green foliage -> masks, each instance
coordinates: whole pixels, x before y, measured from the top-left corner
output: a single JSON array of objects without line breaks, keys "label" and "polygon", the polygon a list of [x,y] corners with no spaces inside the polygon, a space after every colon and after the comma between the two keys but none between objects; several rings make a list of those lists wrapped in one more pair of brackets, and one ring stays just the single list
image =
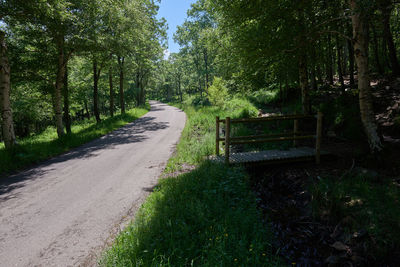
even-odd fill
[{"label": "green foliage", "polygon": [[264,88],[257,91],[250,93],[248,97],[253,103],[257,103],[258,105],[263,106],[270,104],[272,104],[278,102],[278,100],[282,100],[279,97],[279,90],[276,89]]},{"label": "green foliage", "polygon": [[38,89],[33,86],[29,87],[29,85],[25,84],[23,85],[14,87],[12,93],[12,100],[11,98],[14,123],[17,132],[20,136],[24,136],[29,135],[30,132],[39,132],[44,129],[42,127],[47,127],[52,116],[52,112],[51,97],[41,94]]},{"label": "green foliage", "polygon": [[277,266],[276,257],[271,253],[270,234],[262,223],[260,214],[256,207],[255,196],[251,194],[247,179],[241,170],[227,168],[222,165],[205,162],[193,171],[175,178],[163,179],[141,208],[133,223],[120,234],[113,246],[107,253],[100,264],[106,266],[229,266],[233,265],[256,266]]},{"label": "green foliage", "polygon": [[208,98],[207,97],[203,97],[199,95],[195,95],[197,96],[192,97],[190,102],[189,103],[194,106],[210,106],[211,104]]},{"label": "green foliage", "polygon": [[360,117],[360,114],[358,102],[358,98],[354,96],[345,95],[337,98],[328,102],[328,101],[320,105],[320,110],[324,115],[324,124],[336,133],[345,138],[354,141],[358,141],[364,139],[365,137]]},{"label": "green foliage", "polygon": [[[83,1],[62,0],[48,1],[18,1],[10,0],[0,4],[1,22],[1,29],[7,32],[6,40],[8,45],[11,70],[11,95],[16,133],[19,138],[39,133],[48,126],[54,123],[54,114],[60,114],[65,91],[59,88],[68,85],[70,115],[74,121],[84,113],[94,113],[94,63],[97,63],[98,87],[98,106],[100,113],[105,115],[110,113],[109,70],[114,84],[114,112],[121,106],[118,100],[120,95],[115,92],[119,83],[118,75],[122,72],[125,76],[122,85],[134,84],[140,93],[135,95],[131,90],[127,90],[124,103],[128,109],[138,104],[144,104],[149,77],[153,74],[155,63],[161,59],[165,37],[165,21],[156,19],[157,2],[144,0],[124,1],[99,0]],[[62,65],[68,70],[68,76],[64,84],[59,76]],[[123,57],[125,66],[117,65],[117,57]],[[58,129],[62,133],[62,123],[58,116]]]},{"label": "green foliage", "polygon": [[57,139],[56,129],[52,126],[48,127],[45,131],[40,134],[20,140],[17,147],[11,151],[6,151],[3,144],[0,144],[0,173],[2,174],[26,167],[30,165],[60,154],[79,146],[92,140],[100,137],[131,122],[147,113],[148,109],[138,108],[129,111],[123,115],[116,116],[112,118],[105,118],[101,123],[97,124],[95,123],[94,119],[77,122],[72,126],[72,134],[64,136],[60,139]]},{"label": "green foliage", "polygon": [[223,79],[219,77],[214,77],[213,85],[208,88],[208,97],[211,103],[215,106],[217,106],[222,107],[228,98],[228,90]]},{"label": "green foliage", "polygon": [[233,118],[244,118],[255,117],[259,114],[257,109],[249,100],[237,97],[236,97],[231,100],[224,103],[224,110]]},{"label": "green foliage", "polygon": [[345,231],[350,234],[365,229],[375,241],[370,243],[370,247],[368,247],[368,253],[377,259],[377,263],[381,259],[389,257],[396,251],[400,250],[400,211],[399,204],[400,188],[393,184],[392,180],[381,177],[377,177],[375,173],[369,173],[365,171],[361,171],[361,173],[355,173],[348,175],[341,179],[335,177],[325,178],[315,184],[311,187],[313,212],[315,216],[320,217],[328,216],[333,219],[336,224],[346,217],[349,218],[350,223],[345,224]]}]

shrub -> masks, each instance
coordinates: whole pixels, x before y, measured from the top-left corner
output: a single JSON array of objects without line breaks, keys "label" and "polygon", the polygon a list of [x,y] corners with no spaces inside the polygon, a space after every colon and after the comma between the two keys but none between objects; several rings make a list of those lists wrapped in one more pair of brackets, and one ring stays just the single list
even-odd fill
[{"label": "shrub", "polygon": [[234,98],[234,99],[224,103],[224,109],[234,118],[241,118],[256,117],[258,113],[257,109],[249,100],[245,99],[238,98]]},{"label": "shrub", "polygon": [[211,105],[209,99],[207,97],[203,97],[199,95],[196,95],[192,100],[191,104],[194,106],[209,106]]},{"label": "shrub", "polygon": [[210,102],[214,105],[217,106],[222,107],[224,104],[228,97],[228,90],[226,86],[225,82],[222,78],[216,77],[215,76],[212,86],[208,88],[208,93]]}]

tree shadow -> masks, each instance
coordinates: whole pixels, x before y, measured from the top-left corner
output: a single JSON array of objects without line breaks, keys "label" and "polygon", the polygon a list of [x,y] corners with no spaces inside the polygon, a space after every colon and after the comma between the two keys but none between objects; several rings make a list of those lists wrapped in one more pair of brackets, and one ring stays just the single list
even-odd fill
[{"label": "tree shadow", "polygon": [[[24,187],[27,183],[41,178],[54,169],[52,165],[57,163],[64,162],[74,159],[82,159],[95,157],[99,155],[99,151],[104,150],[117,149],[119,146],[129,144],[142,142],[148,139],[150,132],[156,132],[170,127],[168,122],[155,122],[156,117],[147,116],[138,119],[100,138],[73,149],[61,155],[45,161],[34,166],[29,169],[7,177],[0,178],[0,201],[5,201],[16,197],[16,195],[11,193],[16,189]],[[39,146],[42,144],[39,143],[34,146]]]}]

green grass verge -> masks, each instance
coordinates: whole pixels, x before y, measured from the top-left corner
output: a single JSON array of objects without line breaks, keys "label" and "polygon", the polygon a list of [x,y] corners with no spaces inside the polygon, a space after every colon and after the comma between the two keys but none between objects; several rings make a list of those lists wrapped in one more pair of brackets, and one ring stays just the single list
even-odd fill
[{"label": "green grass verge", "polygon": [[100,262],[102,266],[278,266],[278,258],[271,251],[271,234],[262,222],[262,217],[256,206],[256,199],[251,191],[247,177],[243,170],[231,168],[204,160],[205,156],[214,153],[215,137],[215,116],[220,115],[240,116],[241,110],[237,108],[233,111],[214,107],[195,107],[187,105],[181,106],[189,117],[177,148],[176,155],[170,159],[166,173],[177,170],[181,164],[193,164],[198,166],[194,171],[170,178],[162,179],[159,184],[140,209],[134,221],[119,235],[111,248],[105,253]]},{"label": "green grass verge", "polygon": [[241,171],[227,168],[222,165],[205,162],[193,171],[175,178],[163,179],[141,208],[133,224],[129,226],[117,238],[113,246],[102,260],[101,265],[106,266],[276,266],[276,256],[271,256],[270,235],[262,223],[260,214],[256,208],[255,199],[249,188],[245,175]]},{"label": "green grass verge", "polygon": [[72,125],[72,133],[65,136],[59,139],[54,127],[48,127],[43,133],[27,138],[18,141],[18,145],[13,151],[8,151],[4,148],[4,144],[0,144],[0,174],[6,173],[20,169],[47,159],[65,152],[104,135],[129,123],[142,116],[148,112],[148,107],[144,108],[137,108],[127,111],[126,114],[103,118],[102,122],[97,125],[94,119],[77,122]]},{"label": "green grass verge", "polygon": [[314,215],[322,218],[327,217],[334,220],[331,224],[337,224],[345,218],[346,224],[342,223],[346,232],[350,235],[358,231],[363,230],[367,231],[373,242],[368,242],[367,253],[378,261],[381,259],[390,259],[391,255],[396,255],[400,249],[400,187],[394,184],[393,180],[378,177],[374,177],[368,174],[359,173],[348,175],[340,180],[336,177],[322,179],[311,188],[312,196],[312,202]]}]

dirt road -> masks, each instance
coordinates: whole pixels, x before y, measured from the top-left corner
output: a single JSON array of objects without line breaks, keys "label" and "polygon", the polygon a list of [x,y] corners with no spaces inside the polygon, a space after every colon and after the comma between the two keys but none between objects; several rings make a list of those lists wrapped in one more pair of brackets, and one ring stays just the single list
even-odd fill
[{"label": "dirt road", "polygon": [[105,244],[135,213],[156,183],[181,134],[186,118],[185,113],[178,109],[152,100],[152,109],[148,114],[132,123],[101,138],[31,169],[7,178],[0,178],[0,266],[65,266],[94,265],[98,256]]}]

